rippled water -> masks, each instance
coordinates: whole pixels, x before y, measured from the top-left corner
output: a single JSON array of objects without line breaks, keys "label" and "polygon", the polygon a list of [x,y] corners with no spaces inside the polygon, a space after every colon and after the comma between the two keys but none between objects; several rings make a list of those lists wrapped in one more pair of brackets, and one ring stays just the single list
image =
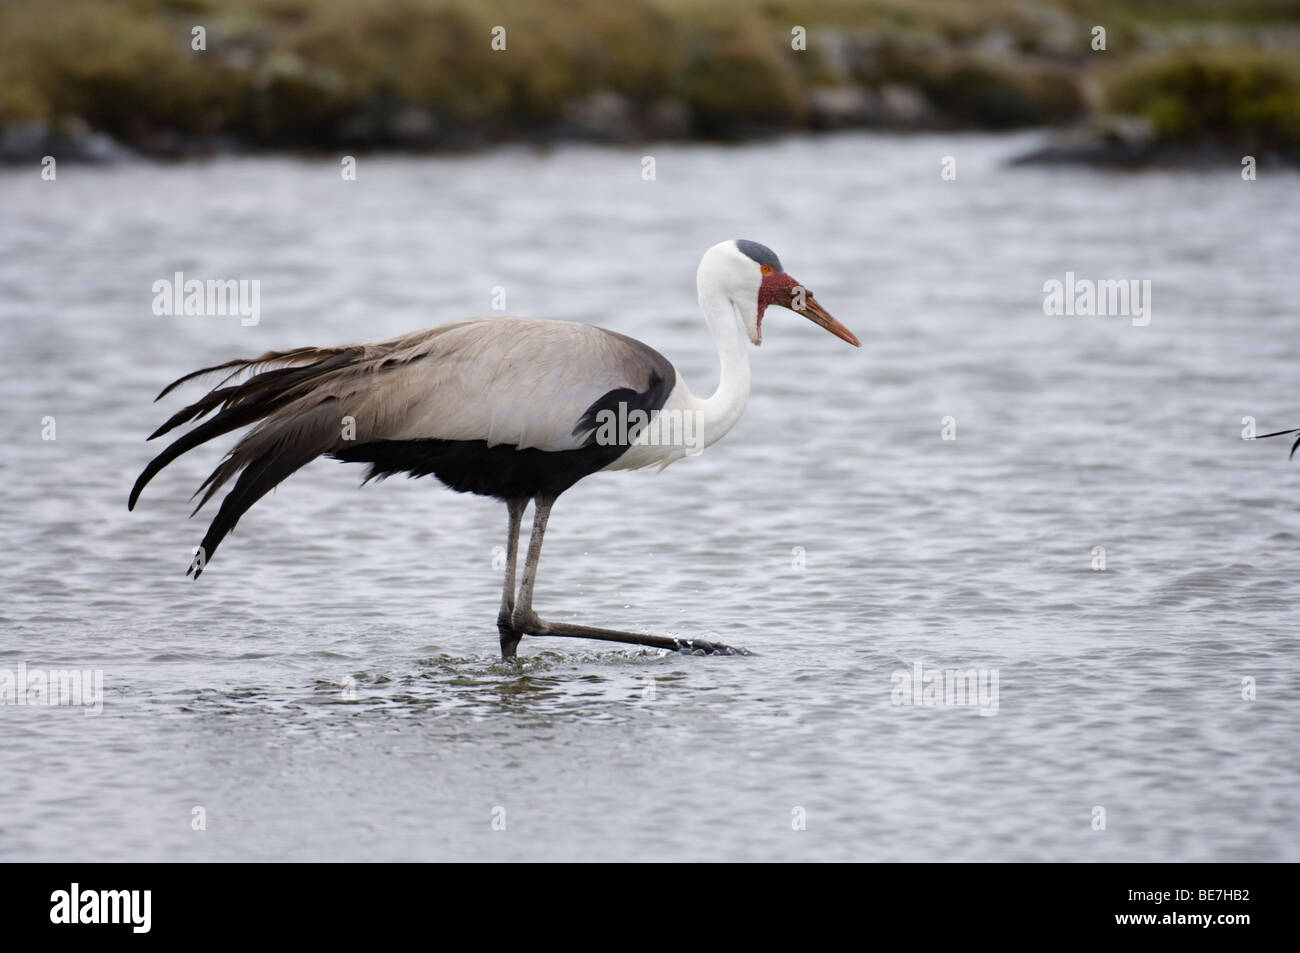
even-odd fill
[{"label": "rippled water", "polygon": [[[1297,625],[1300,469],[1281,443],[1240,440],[1243,415],[1265,430],[1300,425],[1295,297],[1300,178],[1272,170],[1247,183],[1236,172],[1118,174],[1005,167],[1025,138],[842,136],[737,147],[655,147],[657,179],[643,182],[641,151],[582,148],[441,158],[363,158],[352,183],[329,161],[242,158],[173,166],[61,167],[54,183],[27,169],[0,174],[0,302],[4,423],[0,668],[100,668],[106,697],[98,718],[69,707],[0,706],[0,856],[12,859],[834,858],[839,859],[1300,859]],[[672,358],[698,394],[712,390],[716,359],[694,301],[693,273],[702,249],[728,236],[764,241],[865,344],[858,352],[784,311],[768,316],[748,414],[724,442],[659,474],[598,474],[559,501],[546,541],[536,604],[544,617],[726,640],[759,653],[747,658],[684,657],[560,639],[525,639],[520,663],[497,661],[495,622],[505,508],[418,480],[357,487],[361,468],[317,461],[253,508],[197,584],[182,575],[203,528],[185,502],[226,444],[180,460],[126,513],[127,488],[155,448],[142,440],[180,401],[149,404],[163,383],[199,365],[293,345],[375,339],[490,309],[493,286],[504,286],[510,313],[588,320],[644,339]],[[151,283],[173,274],[261,279],[261,321],[153,315]],[[1042,283],[1065,275],[1152,280],[1152,320],[1044,316]],[[894,674],[926,668],[997,670],[998,708],[893,705]],[[942,156],[957,157],[958,180],[940,180]]]}]

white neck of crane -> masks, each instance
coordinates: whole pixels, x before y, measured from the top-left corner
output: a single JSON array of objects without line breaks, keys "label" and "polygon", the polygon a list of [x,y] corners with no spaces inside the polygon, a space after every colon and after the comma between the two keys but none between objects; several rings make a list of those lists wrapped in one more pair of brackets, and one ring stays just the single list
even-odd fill
[{"label": "white neck of crane", "polygon": [[696,404],[703,417],[704,446],[710,445],[721,439],[738,421],[743,414],[749,397],[751,376],[748,349],[750,345],[743,324],[730,299],[721,289],[711,284],[699,286],[699,302],[716,344],[720,360],[720,375],[717,390],[708,399],[697,399]]}]

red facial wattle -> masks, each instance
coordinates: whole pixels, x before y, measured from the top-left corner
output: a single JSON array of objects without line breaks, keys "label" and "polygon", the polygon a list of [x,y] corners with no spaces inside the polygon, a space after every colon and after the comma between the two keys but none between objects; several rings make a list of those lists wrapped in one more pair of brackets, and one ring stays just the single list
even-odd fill
[{"label": "red facial wattle", "polygon": [[795,311],[826,330],[856,347],[860,347],[860,343],[856,336],[829,314],[806,288],[802,288],[802,300],[796,295],[802,286],[788,273],[772,271],[764,274],[758,293],[757,308],[757,326],[759,338],[761,342],[762,322],[767,306],[774,305]]},{"label": "red facial wattle", "polygon": [[771,272],[764,275],[758,292],[757,313],[760,327],[766,308],[771,305],[789,308],[791,306],[795,289],[799,287],[798,282],[789,274],[782,272]]}]

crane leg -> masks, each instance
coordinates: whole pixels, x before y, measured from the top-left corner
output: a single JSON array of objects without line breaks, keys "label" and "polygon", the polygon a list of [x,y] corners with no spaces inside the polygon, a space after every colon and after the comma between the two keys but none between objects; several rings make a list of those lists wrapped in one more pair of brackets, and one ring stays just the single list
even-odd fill
[{"label": "crane leg", "polygon": [[519,588],[518,599],[513,609],[511,620],[513,630],[519,634],[539,634],[538,629],[545,626],[532,609],[533,593],[542,544],[554,498],[539,497],[534,500],[534,511],[528,549],[525,560],[523,578]]},{"label": "crane leg", "polygon": [[516,656],[516,649],[522,634],[515,629],[512,622],[515,605],[515,590],[518,544],[522,517],[528,500],[508,500],[509,526],[507,548],[507,559],[501,606],[497,619],[502,657],[509,658]]},{"label": "crane leg", "polygon": [[[523,634],[538,636],[548,635],[591,639],[639,645],[698,654],[747,655],[749,651],[706,640],[691,640],[564,623],[548,622],[539,618],[532,608],[532,599],[542,544],[554,498],[539,497],[535,500],[533,522],[518,599],[514,606],[510,619],[514,640],[507,655],[505,630],[502,629],[503,657],[513,656],[515,647]],[[517,538],[518,521],[517,516],[512,524]]]}]

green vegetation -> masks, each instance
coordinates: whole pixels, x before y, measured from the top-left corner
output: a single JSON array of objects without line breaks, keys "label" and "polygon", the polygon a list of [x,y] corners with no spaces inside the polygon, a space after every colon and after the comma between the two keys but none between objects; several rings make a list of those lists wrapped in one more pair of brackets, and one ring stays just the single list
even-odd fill
[{"label": "green vegetation", "polygon": [[1118,112],[1140,116],[1150,121],[1158,141],[1167,143],[1229,145],[1247,150],[1267,148],[1300,158],[1300,64],[1295,55],[1254,50],[1190,50],[1137,62],[1113,76],[1108,85],[1107,104]]},{"label": "green vegetation", "polygon": [[[1088,114],[1116,112],[1145,117],[1162,143],[1247,142],[1294,155],[1300,140],[1300,4],[1291,0],[1190,0],[1182,5],[1152,0],[985,0],[564,0],[43,0],[0,4],[0,130],[35,124],[55,131],[83,124],[150,154],[181,154],[213,148],[458,147],[507,139],[578,135],[612,140],[665,135],[719,138],[812,127],[1003,128],[1070,123]],[[1093,24],[1107,25],[1108,51],[1090,50]],[[791,28],[807,27],[807,51],[791,50]],[[491,49],[491,29],[506,26],[507,51]],[[191,28],[206,28],[206,52],[191,50]]]}]

